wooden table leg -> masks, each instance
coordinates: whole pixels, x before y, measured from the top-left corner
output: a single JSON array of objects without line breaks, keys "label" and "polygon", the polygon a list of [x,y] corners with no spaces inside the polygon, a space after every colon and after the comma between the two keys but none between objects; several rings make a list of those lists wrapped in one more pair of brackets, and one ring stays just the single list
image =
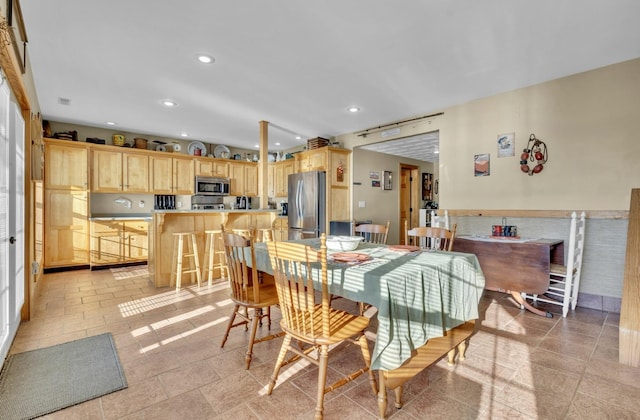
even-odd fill
[{"label": "wooden table leg", "polygon": [[530,304],[521,296],[520,292],[509,291],[513,297],[521,306],[535,314],[549,318],[553,317],[552,313],[547,311],[543,311],[534,307]]}]

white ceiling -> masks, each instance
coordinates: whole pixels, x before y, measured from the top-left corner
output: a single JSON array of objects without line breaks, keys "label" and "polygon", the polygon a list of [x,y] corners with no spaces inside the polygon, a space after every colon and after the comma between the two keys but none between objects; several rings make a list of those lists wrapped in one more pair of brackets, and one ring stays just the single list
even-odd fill
[{"label": "white ceiling", "polygon": [[[640,57],[640,2],[636,0],[486,0],[360,1],[328,0],[309,3],[297,0],[187,1],[145,0],[87,1],[83,0],[21,0],[21,4],[28,37],[28,65],[32,70],[44,119],[107,128],[106,121],[116,121],[115,130],[178,139],[184,131],[188,139],[252,149],[259,139],[258,122],[270,121],[269,139],[271,152],[306,143],[306,138],[334,136],[440,111],[449,106],[630,59]],[[199,53],[211,54],[216,62],[204,66],[195,60]],[[174,99],[179,105],[169,110],[160,104],[161,99]],[[362,108],[356,114],[347,111],[350,105]]]}]

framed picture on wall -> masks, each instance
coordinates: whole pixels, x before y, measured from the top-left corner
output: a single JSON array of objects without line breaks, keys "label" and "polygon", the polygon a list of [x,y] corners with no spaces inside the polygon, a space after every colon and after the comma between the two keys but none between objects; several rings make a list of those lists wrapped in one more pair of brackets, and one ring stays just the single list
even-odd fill
[{"label": "framed picture on wall", "polygon": [[490,154],[479,154],[474,156],[474,172],[475,176],[490,176]]},{"label": "framed picture on wall", "polygon": [[498,135],[497,144],[497,153],[498,157],[508,157],[515,156],[515,133],[507,133]]},{"label": "framed picture on wall", "polygon": [[422,200],[426,201],[433,200],[433,174],[429,173],[422,173]]}]

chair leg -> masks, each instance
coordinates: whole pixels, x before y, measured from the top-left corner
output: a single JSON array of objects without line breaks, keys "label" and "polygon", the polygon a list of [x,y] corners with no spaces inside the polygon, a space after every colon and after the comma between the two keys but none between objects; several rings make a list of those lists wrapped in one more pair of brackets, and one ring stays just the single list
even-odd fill
[{"label": "chair leg", "polygon": [[368,345],[367,340],[363,332],[361,336],[357,340],[360,346],[365,365],[368,371],[369,381],[374,394],[374,395],[378,393],[378,387],[375,376],[373,372],[370,367],[371,365],[371,359]]},{"label": "chair leg", "polygon": [[257,331],[258,324],[262,317],[262,310],[263,309],[259,308],[254,309],[253,318],[251,324],[251,333],[245,360],[246,360],[246,369],[249,370],[252,358],[252,351]]},{"label": "chair leg", "polygon": [[275,367],[270,381],[268,385],[267,392],[268,395],[271,395],[272,391],[275,386],[279,372],[279,371],[283,364],[285,360],[286,354],[288,351],[292,338],[289,334],[286,334],[281,347]]},{"label": "chair leg", "polygon": [[221,344],[221,348],[223,348],[228,338],[231,329],[232,329],[235,318],[240,305],[235,305],[234,308],[233,313],[229,320],[227,328]]},{"label": "chair leg", "polygon": [[326,380],[327,376],[328,356],[328,345],[320,345],[319,348],[318,363],[319,361],[318,370],[318,376],[317,403],[315,411],[315,420],[321,420],[323,417],[323,404],[325,392]]}]

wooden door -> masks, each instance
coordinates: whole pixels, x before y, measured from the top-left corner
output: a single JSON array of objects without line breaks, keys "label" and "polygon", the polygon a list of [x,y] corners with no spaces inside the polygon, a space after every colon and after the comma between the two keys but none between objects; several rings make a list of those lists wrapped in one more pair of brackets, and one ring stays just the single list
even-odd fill
[{"label": "wooden door", "polygon": [[244,173],[244,165],[240,163],[232,163],[229,165],[230,189],[230,196],[239,196],[244,195]]},{"label": "wooden door", "polygon": [[212,172],[213,176],[226,178],[229,177],[229,166],[228,162],[224,162],[214,161],[213,166],[213,170]]},{"label": "wooden door", "polygon": [[123,153],[122,162],[123,169],[122,174],[123,191],[138,193],[143,193],[150,192],[149,169],[149,156],[144,154],[133,154]]},{"label": "wooden door", "polygon": [[148,256],[148,223],[143,220],[138,221],[130,221],[124,222],[124,258],[126,262],[135,261],[146,260]]},{"label": "wooden door", "polygon": [[195,161],[195,176],[213,176],[214,172],[214,161],[210,160],[199,159]]},{"label": "wooden door", "polygon": [[102,150],[93,150],[92,155],[92,180],[91,191],[98,192],[119,192],[123,190],[122,171],[122,152]]},{"label": "wooden door", "polygon": [[88,155],[86,147],[80,147],[46,143],[45,150],[45,188],[68,189],[73,189],[86,190],[88,187]]},{"label": "wooden door", "polygon": [[268,197],[273,197],[277,196],[277,185],[276,177],[277,169],[279,165],[277,164],[268,164],[267,189],[267,193]]},{"label": "wooden door", "polygon": [[245,182],[244,187],[245,191],[245,195],[249,196],[254,197],[258,196],[258,169],[256,165],[246,165],[245,170]]},{"label": "wooden door", "polygon": [[399,206],[400,210],[399,229],[400,233],[399,238],[399,243],[404,244],[405,238],[405,221],[410,229],[418,225],[419,210],[420,206],[418,195],[420,183],[418,179],[419,168],[417,166],[401,164],[400,171],[400,178],[399,182],[400,190],[399,199],[400,201]]},{"label": "wooden door", "polygon": [[90,255],[91,265],[114,264],[122,261],[123,249],[122,245],[123,227],[123,222],[105,221],[93,221],[91,224],[91,240]]},{"label": "wooden door", "polygon": [[173,194],[173,182],[172,161],[172,157],[162,157],[152,156],[150,159],[151,190],[156,194]]},{"label": "wooden door", "polygon": [[195,178],[194,169],[194,161],[191,159],[173,158],[173,194],[178,194],[189,195],[194,194],[194,182]]},{"label": "wooden door", "polygon": [[88,212],[88,193],[83,191],[48,190],[45,193],[45,224],[44,233],[45,255],[45,267],[84,265],[89,264],[89,235]]}]

